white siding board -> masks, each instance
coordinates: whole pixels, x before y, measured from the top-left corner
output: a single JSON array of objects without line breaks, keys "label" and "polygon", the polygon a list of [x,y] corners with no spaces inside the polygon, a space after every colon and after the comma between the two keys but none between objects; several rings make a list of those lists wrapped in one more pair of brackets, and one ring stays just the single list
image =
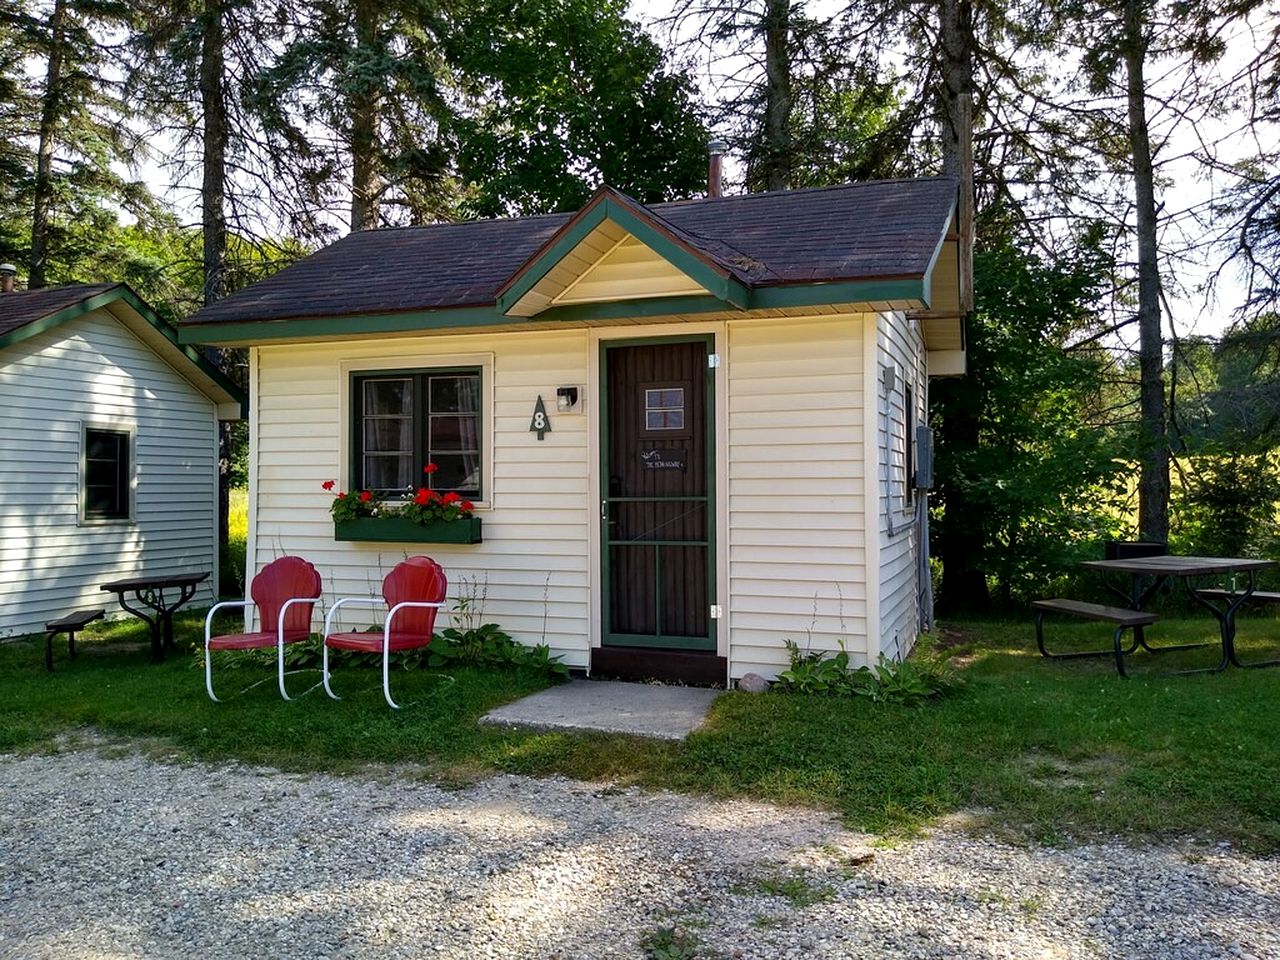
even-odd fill
[{"label": "white siding board", "polygon": [[862,413],[864,316],[842,316],[829,319],[789,319],[782,323],[750,321],[729,324],[727,421],[729,432],[728,490],[731,674],[736,677],[752,671],[772,677],[789,664],[783,639],[790,639],[807,648],[835,651],[846,640],[855,654],[866,636],[863,417]]},{"label": "white siding board", "polygon": [[[897,312],[880,314],[877,325],[878,364],[895,369],[895,388],[886,395],[882,387],[878,401],[877,445],[880,459],[877,471],[881,624],[880,649],[886,656],[901,657],[909,653],[919,632],[917,573],[919,535],[914,503],[907,503],[906,450],[908,425],[912,420],[905,406],[905,387],[909,385],[913,393],[914,423],[924,422],[927,382],[923,336],[919,324]],[[890,517],[894,528],[890,533]]]},{"label": "white siding board", "polygon": [[[0,637],[38,631],[46,621],[76,608],[100,606],[115,614],[115,600],[98,589],[104,580],[184,569],[214,570],[216,545],[212,542],[216,501],[215,405],[106,311],[96,311],[7,349],[0,357],[0,415],[6,428],[0,438],[0,509],[6,527],[0,543]],[[137,509],[132,523],[78,525],[82,422],[133,427]],[[198,591],[197,602],[211,602],[214,588],[212,579]]]}]

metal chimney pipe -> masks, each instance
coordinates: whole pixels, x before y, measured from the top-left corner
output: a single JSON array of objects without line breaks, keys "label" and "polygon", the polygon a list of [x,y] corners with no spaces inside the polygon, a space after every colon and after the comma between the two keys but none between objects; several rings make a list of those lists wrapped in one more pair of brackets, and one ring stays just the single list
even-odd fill
[{"label": "metal chimney pipe", "polygon": [[717,198],[723,196],[722,173],[722,158],[727,148],[726,144],[718,140],[711,140],[708,145],[709,160],[708,183],[708,198]]},{"label": "metal chimney pipe", "polygon": [[16,267],[12,264],[8,263],[0,264],[0,293],[6,294],[14,292],[15,286],[14,280],[16,273]]}]

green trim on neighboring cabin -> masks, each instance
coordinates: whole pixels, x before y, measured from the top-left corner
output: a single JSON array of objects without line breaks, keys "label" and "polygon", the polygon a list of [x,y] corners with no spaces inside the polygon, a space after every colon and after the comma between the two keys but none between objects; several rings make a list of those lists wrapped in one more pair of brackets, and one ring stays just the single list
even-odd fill
[{"label": "green trim on neighboring cabin", "polygon": [[749,298],[749,289],[724,267],[679,237],[643,207],[627,202],[627,198],[608,187],[602,187],[593,200],[561,228],[543,248],[526,261],[498,291],[496,306],[499,313],[506,314],[586,237],[605,220],[612,221],[706,289],[711,296],[735,308],[746,309]]},{"label": "green trim on neighboring cabin", "polygon": [[239,404],[241,417],[247,416],[249,397],[219,369],[180,337],[180,332],[172,325],[160,317],[136,294],[124,283],[47,315],[0,336],[0,351],[50,331],[67,322],[81,317],[118,301],[123,301],[164,337],[205,375],[213,381]]},{"label": "green trim on neighboring cabin", "polygon": [[[548,321],[585,323],[630,318],[653,318],[683,314],[722,312],[733,308],[711,295],[703,297],[669,297],[627,301],[614,301],[558,307],[529,318],[506,316],[493,305],[420,311],[310,318],[182,325],[177,333],[182,344],[256,344],[288,339],[305,340],[332,337],[348,338],[384,334],[403,334],[435,330],[462,330]],[[925,278],[895,278],[779,285],[751,289],[744,310],[786,308],[912,300],[927,304],[928,285]]]}]

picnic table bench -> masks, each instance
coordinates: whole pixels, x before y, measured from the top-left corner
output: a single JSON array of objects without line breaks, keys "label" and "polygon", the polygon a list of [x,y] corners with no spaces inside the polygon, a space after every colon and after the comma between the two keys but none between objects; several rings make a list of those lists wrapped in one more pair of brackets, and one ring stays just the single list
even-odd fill
[{"label": "picnic table bench", "polygon": [[[1127,676],[1123,657],[1132,653],[1140,646],[1149,649],[1145,643],[1144,628],[1156,622],[1160,617],[1151,613],[1125,608],[1059,598],[1034,601],[1036,637],[1038,649],[1043,656],[1053,659],[1070,659],[1114,655],[1118,672],[1123,676]],[[1046,613],[1057,613],[1078,618],[1114,624],[1113,649],[1062,653],[1052,653],[1047,650],[1044,639],[1043,622]],[[1122,645],[1123,632],[1127,629],[1133,629],[1134,640],[1126,650]]]},{"label": "picnic table bench", "polygon": [[105,610],[100,608],[73,612],[46,623],[45,628],[48,633],[46,641],[45,662],[47,671],[53,672],[53,641],[59,633],[66,633],[68,638],[69,657],[74,658],[76,654],[75,643],[75,632],[84,628],[87,624],[105,616]]}]

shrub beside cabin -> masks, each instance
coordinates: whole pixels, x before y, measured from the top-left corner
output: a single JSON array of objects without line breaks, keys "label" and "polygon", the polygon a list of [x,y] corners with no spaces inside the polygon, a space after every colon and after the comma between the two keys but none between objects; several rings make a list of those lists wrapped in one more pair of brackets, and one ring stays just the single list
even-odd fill
[{"label": "shrub beside cabin", "polygon": [[40,631],[45,622],[84,607],[117,610],[114,599],[99,589],[100,583],[123,578],[200,570],[212,572],[195,599],[209,604],[215,597],[218,564],[217,483],[219,421],[243,418],[243,394],[193,348],[178,345],[177,332],[122,283],[0,292],[0,552],[0,638]]},{"label": "shrub beside cabin", "polygon": [[[578,213],[359,232],[196,314],[181,330],[182,341],[250,347],[249,567],[256,569],[283,553],[299,553],[320,567],[329,596],[375,593],[382,577],[406,553],[426,553],[446,566],[452,596],[483,594],[483,614],[525,643],[545,642],[571,666],[601,673],[716,681],[753,671],[773,676],[788,663],[784,639],[869,660],[906,654],[918,633],[928,572],[922,556],[924,509],[914,484],[914,426],[924,422],[928,377],[964,373],[955,231],[956,182],[940,177],[645,205],[604,187]],[[343,492],[371,488],[393,496],[427,482],[474,500],[483,535],[478,543],[400,543],[368,523],[358,540],[338,539],[322,484],[332,479]]]}]

